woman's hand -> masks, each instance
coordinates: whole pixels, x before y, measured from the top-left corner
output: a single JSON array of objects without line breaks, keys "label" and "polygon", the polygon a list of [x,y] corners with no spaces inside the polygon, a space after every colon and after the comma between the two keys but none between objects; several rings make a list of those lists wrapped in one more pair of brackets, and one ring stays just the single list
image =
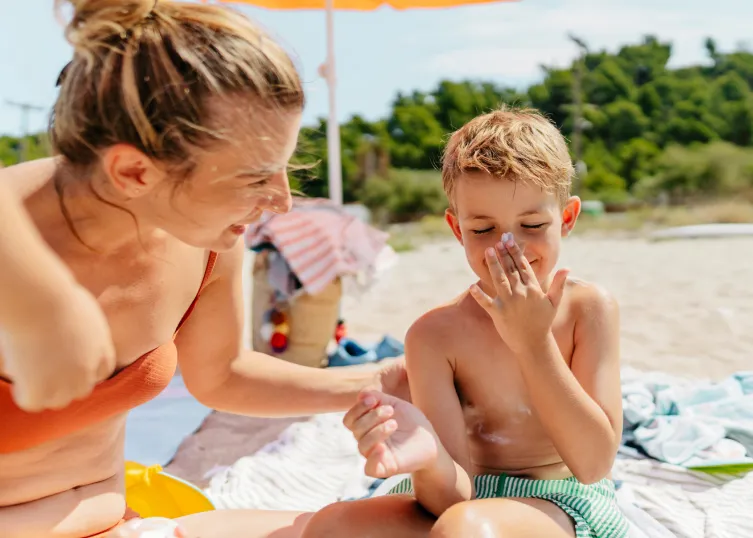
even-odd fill
[{"label": "woman's hand", "polygon": [[19,305],[19,310],[34,312],[0,328],[0,353],[3,358],[5,371],[12,382],[13,398],[18,406],[28,412],[63,408],[73,400],[87,397],[98,383],[108,378],[115,369],[115,352],[108,322],[97,301],[88,291],[71,279],[58,283],[54,289],[35,289],[23,298],[24,305]]},{"label": "woman's hand", "polygon": [[359,451],[367,460],[365,467],[366,475],[378,478],[385,478],[399,474],[415,472],[432,466],[436,462],[440,445],[435,432],[428,420],[419,409],[407,402],[377,391],[367,391],[360,394],[356,403],[345,416],[344,423],[347,428],[352,431],[358,443]]},{"label": "woman's hand", "polygon": [[390,359],[386,359],[380,362],[374,389],[405,401],[410,402],[411,398],[410,391],[404,357]]}]

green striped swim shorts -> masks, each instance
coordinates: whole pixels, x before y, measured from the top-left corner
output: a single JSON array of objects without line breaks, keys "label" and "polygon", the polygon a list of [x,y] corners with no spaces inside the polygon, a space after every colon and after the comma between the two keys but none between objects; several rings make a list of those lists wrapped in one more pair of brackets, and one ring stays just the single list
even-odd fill
[{"label": "green striped swim shorts", "polygon": [[[561,480],[538,480],[502,475],[483,475],[475,477],[476,497],[480,499],[499,498],[536,498],[551,502],[563,510],[573,519],[577,538],[627,538],[629,529],[629,523],[616,504],[615,489],[614,484],[611,480],[605,479],[590,485],[584,485],[572,477]],[[406,478],[390,490],[388,494],[413,494],[411,479]]]}]

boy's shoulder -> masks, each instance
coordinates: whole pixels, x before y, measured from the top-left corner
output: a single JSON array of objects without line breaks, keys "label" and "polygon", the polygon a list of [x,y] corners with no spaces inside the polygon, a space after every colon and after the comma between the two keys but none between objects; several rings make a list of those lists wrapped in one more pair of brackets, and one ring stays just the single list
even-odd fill
[{"label": "boy's shoulder", "polygon": [[453,341],[458,331],[463,331],[462,327],[465,323],[465,303],[470,297],[465,293],[451,301],[436,307],[421,315],[410,327],[406,336],[406,344],[416,344],[446,349],[448,344]]},{"label": "boy's shoulder", "polygon": [[569,277],[566,286],[566,293],[572,314],[576,319],[600,317],[606,319],[619,315],[619,306],[617,300],[611,292],[601,285],[574,277]]}]

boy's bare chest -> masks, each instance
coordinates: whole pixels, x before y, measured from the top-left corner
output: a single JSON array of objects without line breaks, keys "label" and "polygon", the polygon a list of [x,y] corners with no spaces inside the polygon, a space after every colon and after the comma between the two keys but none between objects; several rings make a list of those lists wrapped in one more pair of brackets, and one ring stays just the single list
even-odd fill
[{"label": "boy's bare chest", "polygon": [[[478,334],[466,336],[465,343],[458,351],[455,384],[463,410],[473,465],[481,469],[502,469],[506,471],[545,465],[559,459],[542,426],[530,397],[527,383],[535,382],[535,376],[524,378],[519,361],[495,333],[479,328]],[[554,334],[563,357],[569,365],[573,352],[573,323],[564,322],[554,325]]]}]

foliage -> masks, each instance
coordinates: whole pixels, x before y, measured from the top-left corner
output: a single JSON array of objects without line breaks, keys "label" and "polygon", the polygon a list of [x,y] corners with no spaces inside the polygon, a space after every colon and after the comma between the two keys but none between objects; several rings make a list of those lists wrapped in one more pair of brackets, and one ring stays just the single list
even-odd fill
[{"label": "foliage", "polygon": [[376,220],[382,222],[391,221],[402,222],[415,220],[428,215],[441,215],[447,207],[447,201],[442,185],[441,177],[438,172],[401,169],[392,169],[386,177],[380,176],[371,176],[364,183],[360,195],[360,200],[371,209]]},{"label": "foliage", "polygon": [[[363,201],[387,219],[400,221],[443,210],[444,202],[437,172],[447,135],[478,114],[497,108],[503,103],[536,107],[549,116],[570,140],[573,134],[576,78],[581,72],[583,115],[582,157],[587,171],[580,184],[581,194],[618,205],[633,199],[654,199],[662,195],[676,201],[750,193],[752,189],[753,135],[753,54],[745,50],[722,53],[711,38],[704,43],[710,61],[702,65],[668,69],[672,45],[649,35],[640,42],[623,46],[615,53],[591,50],[569,68],[543,68],[542,80],[523,91],[484,81],[442,81],[432,90],[397,94],[386,117],[374,122],[355,115],[341,126],[343,189],[345,202]],[[291,176],[294,186],[308,196],[327,196],[326,120],[319,120],[318,124],[302,128],[299,153]],[[19,140],[4,136],[0,140],[0,163],[11,164],[17,159]],[[44,136],[28,137],[28,155],[31,159],[44,153]]]}]

